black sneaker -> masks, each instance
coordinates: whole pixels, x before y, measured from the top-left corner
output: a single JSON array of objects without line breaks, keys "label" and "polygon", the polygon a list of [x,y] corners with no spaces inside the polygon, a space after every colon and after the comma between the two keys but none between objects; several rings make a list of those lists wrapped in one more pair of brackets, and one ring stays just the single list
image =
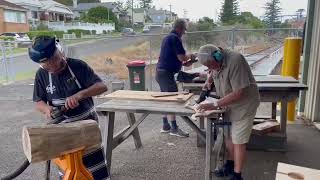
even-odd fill
[{"label": "black sneaker", "polygon": [[169,125],[164,125],[160,131],[162,133],[169,133],[171,128],[172,127],[168,124]]},{"label": "black sneaker", "polygon": [[227,161],[223,166],[222,168],[214,171],[215,176],[218,177],[223,177],[231,175],[234,173],[234,163],[232,163],[229,161]]},{"label": "black sneaker", "polygon": [[242,175],[241,177],[241,173],[233,173],[232,178],[231,176],[230,180],[243,180]]}]

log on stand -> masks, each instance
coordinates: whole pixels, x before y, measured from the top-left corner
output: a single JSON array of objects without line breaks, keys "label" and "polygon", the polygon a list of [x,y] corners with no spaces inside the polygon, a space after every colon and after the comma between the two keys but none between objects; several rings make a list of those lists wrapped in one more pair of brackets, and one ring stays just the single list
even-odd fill
[{"label": "log on stand", "polygon": [[72,123],[68,123],[55,125],[31,126],[27,126],[23,127],[22,140],[24,152],[30,163],[34,163],[48,160],[56,158],[60,156],[73,150],[78,149],[82,147],[89,148],[95,146],[100,145],[102,140],[100,130],[97,122],[93,120],[86,120]]}]

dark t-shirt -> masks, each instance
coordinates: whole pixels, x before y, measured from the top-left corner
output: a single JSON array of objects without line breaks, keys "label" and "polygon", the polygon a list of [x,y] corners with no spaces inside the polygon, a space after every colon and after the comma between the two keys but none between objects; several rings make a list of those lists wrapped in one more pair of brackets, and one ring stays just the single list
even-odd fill
[{"label": "dark t-shirt", "polygon": [[171,33],[164,38],[162,42],[160,55],[159,60],[157,66],[158,69],[160,69],[175,73],[180,71],[182,66],[182,62],[178,59],[177,55],[185,55],[186,53],[182,43],[181,39],[175,31],[172,31]]},{"label": "dark t-shirt", "polygon": [[[52,106],[58,107],[59,106],[64,106],[66,98],[71,96],[80,91],[89,87],[98,82],[102,82],[102,81],[87,64],[83,61],[75,59],[68,58],[67,63],[70,68],[81,85],[80,89],[75,80],[67,67],[66,67],[64,71],[58,74],[51,74],[52,80],[52,87],[53,95],[51,92],[49,77],[49,73],[45,70],[41,68],[37,71],[35,79],[34,86],[33,101],[37,102],[42,100]],[[68,110],[65,114],[65,118],[67,122],[75,121],[85,119],[96,119],[94,111],[94,105],[92,97],[81,100],[79,103],[79,105],[76,109]]]}]

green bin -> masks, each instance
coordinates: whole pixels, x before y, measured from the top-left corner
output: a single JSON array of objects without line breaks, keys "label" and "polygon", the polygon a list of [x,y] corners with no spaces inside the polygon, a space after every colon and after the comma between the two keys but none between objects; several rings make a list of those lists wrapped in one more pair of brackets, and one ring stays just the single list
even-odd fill
[{"label": "green bin", "polygon": [[135,60],[137,61],[132,61],[127,64],[128,69],[129,73],[129,77],[130,87],[131,90],[144,91],[145,91],[145,65],[146,67],[145,61],[139,60]]}]

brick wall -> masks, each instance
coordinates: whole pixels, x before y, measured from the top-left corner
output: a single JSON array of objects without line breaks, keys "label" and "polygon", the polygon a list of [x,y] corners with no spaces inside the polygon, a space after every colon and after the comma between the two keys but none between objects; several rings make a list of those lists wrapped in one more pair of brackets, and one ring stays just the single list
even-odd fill
[{"label": "brick wall", "polygon": [[4,9],[0,8],[0,34],[4,32],[4,21],[3,23],[4,19],[4,15],[3,10]]},{"label": "brick wall", "polygon": [[[0,34],[6,32],[28,32],[29,30],[29,25],[28,23],[19,23],[4,22],[4,12],[2,8],[0,8]],[[26,18],[26,22],[27,22],[27,20]],[[27,16],[25,17],[27,18]]]},{"label": "brick wall", "polygon": [[4,23],[4,27],[5,27],[4,31],[7,32],[29,32],[29,27],[28,23]]}]

